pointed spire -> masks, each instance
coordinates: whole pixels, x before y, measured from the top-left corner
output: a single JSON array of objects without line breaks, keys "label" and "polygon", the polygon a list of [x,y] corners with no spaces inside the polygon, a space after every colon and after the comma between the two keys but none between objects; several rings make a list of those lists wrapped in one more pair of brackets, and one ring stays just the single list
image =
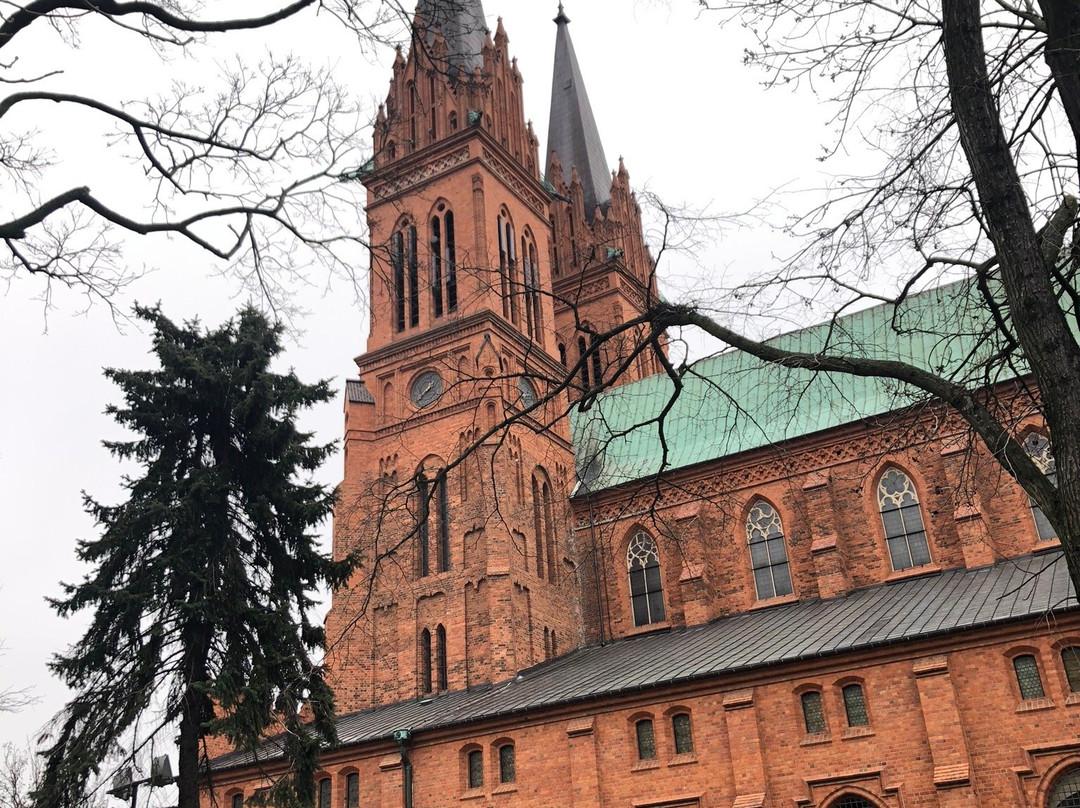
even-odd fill
[{"label": "pointed spire", "polygon": [[[591,214],[597,205],[604,206],[610,198],[607,161],[589,99],[570,37],[569,25],[570,19],[559,2],[558,14],[555,18],[555,66],[551,86],[551,116],[548,121],[548,153],[555,152],[563,168],[563,179],[570,185],[570,178],[566,173],[573,167],[578,170],[585,203],[585,211]],[[556,184],[549,162],[548,183]]]},{"label": "pointed spire", "polygon": [[424,25],[427,45],[433,45],[435,29],[440,29],[446,41],[448,75],[453,79],[460,74],[470,78],[476,69],[483,67],[483,52],[485,41],[489,34],[481,0],[419,0],[416,12],[417,19]]},{"label": "pointed spire", "polygon": [[[569,183],[570,178],[565,172],[575,167],[582,184],[585,210],[591,213],[597,205],[602,206],[609,200],[608,168],[602,144],[568,29],[569,20],[560,2],[558,14],[554,21],[557,26],[556,44],[548,134],[548,153],[556,152],[564,172],[563,180]],[[553,185],[556,181],[549,164],[548,179]]]}]

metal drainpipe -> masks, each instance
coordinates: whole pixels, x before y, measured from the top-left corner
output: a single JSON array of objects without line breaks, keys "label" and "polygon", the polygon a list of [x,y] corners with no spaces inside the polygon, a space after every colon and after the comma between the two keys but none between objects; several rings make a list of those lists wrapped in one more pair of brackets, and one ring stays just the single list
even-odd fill
[{"label": "metal drainpipe", "polygon": [[413,808],[413,769],[411,761],[406,750],[407,739],[398,739],[398,744],[401,756],[403,773],[403,808]]},{"label": "metal drainpipe", "polygon": [[605,618],[605,613],[602,590],[600,580],[600,572],[598,559],[599,551],[596,540],[595,517],[592,500],[591,492],[586,485],[585,496],[589,512],[589,519],[590,541],[592,547],[593,559],[594,584],[596,590],[598,617],[598,624],[600,632],[600,645],[606,645]]}]

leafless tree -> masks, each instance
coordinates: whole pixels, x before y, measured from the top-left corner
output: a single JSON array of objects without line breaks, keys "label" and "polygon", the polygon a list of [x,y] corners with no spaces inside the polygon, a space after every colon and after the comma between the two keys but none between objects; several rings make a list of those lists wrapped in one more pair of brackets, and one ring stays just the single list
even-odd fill
[{"label": "leafless tree", "polygon": [[[355,264],[341,252],[362,237],[356,184],[347,182],[366,159],[358,134],[366,120],[360,108],[327,68],[314,68],[292,55],[266,55],[252,63],[226,48],[239,32],[308,23],[344,27],[358,47],[369,48],[401,33],[404,9],[386,0],[294,0],[260,6],[256,15],[216,18],[198,2],[126,2],[115,0],[0,0],[0,265],[0,278],[29,274],[43,278],[47,297],[55,284],[72,287],[95,299],[111,301],[136,274],[123,253],[132,236],[169,237],[198,247],[270,305],[283,303],[292,271],[317,263],[346,272]],[[125,54],[124,68],[88,91],[77,57],[103,62],[119,51]],[[118,166],[95,186],[87,180],[100,165]],[[160,77],[160,85],[144,98],[146,76]]]},{"label": "leafless tree", "polygon": [[[912,292],[957,277],[971,278],[971,304],[979,309],[981,331],[966,336],[983,348],[946,367],[889,355],[883,345],[851,346],[825,328],[819,345],[809,352],[747,337],[733,318],[707,306],[656,302],[645,317],[655,330],[692,325],[767,362],[798,369],[895,379],[920,395],[952,406],[1042,509],[1060,537],[1074,582],[1080,584],[1080,416],[1074,404],[1080,391],[1080,345],[1077,340],[1080,295],[1075,272],[1079,254],[1077,145],[1080,140],[1080,6],[1070,0],[1010,3],[975,0],[907,0],[893,5],[857,0],[702,0],[703,17],[745,27],[757,39],[744,60],[765,70],[768,85],[796,86],[835,103],[836,149],[867,141],[880,160],[876,172],[836,181],[822,204],[787,221],[786,232],[804,240],[802,248],[776,271],[732,292],[741,300],[769,307],[831,303],[834,317],[873,302],[895,305],[899,314]],[[1021,444],[1016,429],[1018,412],[1040,411],[1050,432],[1057,475],[1033,461]],[[1008,375],[1031,380],[1024,402],[1005,405],[991,396],[992,384]],[[883,273],[894,273],[896,293],[884,293]],[[668,366],[674,384],[690,369]],[[892,326],[898,333],[914,327],[898,316]]]}]

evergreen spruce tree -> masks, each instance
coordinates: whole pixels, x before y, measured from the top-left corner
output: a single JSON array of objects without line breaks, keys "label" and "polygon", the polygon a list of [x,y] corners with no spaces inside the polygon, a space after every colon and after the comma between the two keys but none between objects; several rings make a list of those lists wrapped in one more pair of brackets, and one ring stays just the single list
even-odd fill
[{"label": "evergreen spruce tree", "polygon": [[[251,307],[217,330],[204,332],[197,322],[176,326],[157,309],[136,308],[136,315],[154,325],[154,349],[161,368],[147,371],[105,370],[122,390],[125,404],[107,410],[137,437],[104,445],[118,458],[138,462],[142,474],[124,479],[128,500],[112,507],[85,496],[86,507],[102,528],[100,538],[79,542],[78,556],[95,570],[52,604],[63,617],[87,608],[95,610],[90,628],[72,649],[55,657],[50,667],[77,693],[58,718],[56,742],[45,754],[44,775],[35,796],[37,808],[60,808],[74,803],[87,777],[138,719],[164,701],[164,714],[147,715],[158,729],[179,730],[179,808],[196,808],[206,734],[223,734],[242,749],[278,732],[291,768],[270,795],[277,804],[311,803],[318,749],[335,742],[333,696],[311,654],[323,646],[324,630],[308,620],[313,590],[338,583],[344,570],[318,551],[311,532],[332,510],[333,492],[303,479],[333,451],[333,445],[317,446],[295,425],[299,410],[331,397],[327,382],[310,385],[269,369],[280,350],[280,329]],[[310,705],[311,722],[301,720],[300,707]]]}]

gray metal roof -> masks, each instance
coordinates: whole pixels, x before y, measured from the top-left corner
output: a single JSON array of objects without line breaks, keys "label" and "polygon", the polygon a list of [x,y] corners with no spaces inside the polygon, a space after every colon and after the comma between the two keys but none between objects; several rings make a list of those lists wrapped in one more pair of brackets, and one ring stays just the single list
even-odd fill
[{"label": "gray metal roof", "polygon": [[[557,30],[548,134],[547,154],[549,161],[552,152],[556,153],[563,169],[563,179],[569,186],[572,168],[576,167],[583,189],[585,213],[591,220],[596,205],[606,203],[610,198],[611,175],[568,28],[569,21],[560,2],[558,15],[555,19]],[[548,180],[555,182],[549,162]]]},{"label": "gray metal roof", "polygon": [[[725,617],[697,627],[653,633],[580,649],[525,671],[510,681],[421,700],[412,700],[345,715],[337,720],[342,745],[388,740],[395,729],[407,728],[415,733],[601,698],[644,689],[861,650],[1075,609],[1077,605],[1062,553],[1055,551],[1005,561],[977,569],[953,569],[863,589],[829,601],[814,599]],[[254,759],[250,753],[236,752],[214,760],[215,769],[244,765]],[[273,757],[275,748],[270,744],[258,757]]]},{"label": "gray metal roof", "polygon": [[459,72],[464,72],[466,78],[471,76],[476,68],[483,68],[483,50],[488,30],[481,0],[420,0],[417,12],[426,25],[426,41],[429,46],[433,43],[435,29],[440,29],[447,45],[447,71],[451,78],[457,79]]},{"label": "gray metal roof", "polygon": [[366,387],[365,383],[361,380],[346,380],[346,394],[347,400],[351,403],[361,403],[374,404],[375,400],[373,395]]}]

